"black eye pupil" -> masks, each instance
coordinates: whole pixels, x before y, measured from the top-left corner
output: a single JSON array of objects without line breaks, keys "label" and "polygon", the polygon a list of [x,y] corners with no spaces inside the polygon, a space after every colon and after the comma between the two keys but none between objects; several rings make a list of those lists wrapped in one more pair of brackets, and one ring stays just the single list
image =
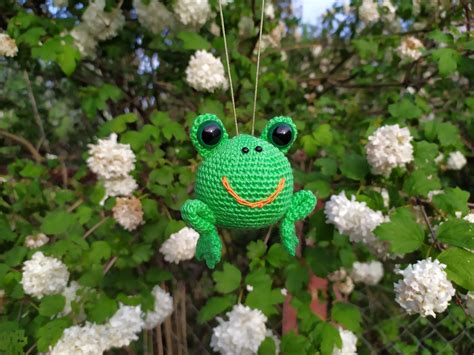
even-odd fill
[{"label": "black eye pupil", "polygon": [[202,129],[200,134],[202,142],[206,145],[211,146],[217,145],[216,144],[220,141],[222,134],[222,130],[220,126],[216,123],[212,122],[204,125]]},{"label": "black eye pupil", "polygon": [[292,130],[290,126],[286,124],[280,124],[274,128],[271,134],[271,138],[274,143],[275,144],[283,147],[287,145],[291,142],[292,138]]},{"label": "black eye pupil", "polygon": [[248,153],[249,152],[249,148],[248,147],[244,147],[241,149],[244,154]]}]

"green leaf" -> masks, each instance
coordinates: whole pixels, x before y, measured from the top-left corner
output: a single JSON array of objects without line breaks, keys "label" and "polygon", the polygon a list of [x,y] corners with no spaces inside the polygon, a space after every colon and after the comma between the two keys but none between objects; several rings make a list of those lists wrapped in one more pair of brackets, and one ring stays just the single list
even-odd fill
[{"label": "green leaf", "polygon": [[308,156],[312,157],[316,155],[317,149],[317,144],[315,138],[311,135],[303,135],[300,140],[303,147],[303,149]]},{"label": "green leaf", "polygon": [[202,324],[214,318],[218,315],[230,308],[235,304],[237,299],[236,295],[230,294],[224,296],[218,297],[211,297],[207,302],[201,309],[198,316],[198,322]]},{"label": "green leaf", "polygon": [[111,120],[107,122],[101,126],[99,136],[106,136],[113,132],[118,133],[124,132],[127,128],[127,123],[133,123],[137,121],[137,117],[135,113],[127,113],[118,116]]},{"label": "green leaf", "polygon": [[442,242],[450,245],[469,249],[474,250],[474,224],[462,219],[452,219],[447,221],[440,225],[438,230],[437,235],[438,240]]},{"label": "green leaf", "polygon": [[295,262],[286,267],[285,272],[286,279],[285,286],[291,293],[295,293],[299,291],[307,285],[309,278],[308,272],[307,268],[300,264]]},{"label": "green leaf", "polygon": [[89,287],[95,287],[99,285],[102,280],[103,276],[103,270],[101,266],[102,265],[94,264],[79,278],[78,282],[82,285]]},{"label": "green leaf", "polygon": [[470,252],[466,250],[454,247],[450,247],[442,252],[437,258],[439,261],[447,266],[445,270],[449,279],[458,285],[470,291],[474,291],[474,275],[473,271],[474,267],[474,253]]},{"label": "green leaf", "polygon": [[437,172],[437,165],[434,161],[439,154],[438,149],[438,145],[426,141],[414,142],[414,163],[417,170],[422,170],[428,174],[435,173]]},{"label": "green leaf", "polygon": [[223,267],[223,271],[217,271],[213,272],[212,277],[216,284],[216,291],[220,292],[225,294],[233,291],[240,286],[241,278],[241,273],[239,269],[232,265],[228,263],[224,263]]},{"label": "green leaf", "polygon": [[66,211],[62,210],[55,210],[57,211],[48,212],[46,216],[43,220],[41,227],[41,229],[45,234],[54,235],[60,234],[66,232],[75,222],[74,215]]},{"label": "green leaf", "polygon": [[256,240],[258,241],[253,241],[247,245],[247,255],[250,259],[255,260],[260,258],[264,255],[266,251],[266,247],[265,243],[261,240]]},{"label": "green leaf", "polygon": [[364,179],[369,172],[369,166],[366,159],[364,157],[357,154],[348,154],[343,157],[340,169],[343,175],[350,179],[359,181]]},{"label": "green leaf", "polygon": [[287,355],[300,355],[305,353],[304,350],[308,343],[308,339],[302,335],[298,335],[293,331],[291,331],[285,334],[284,334],[281,340],[281,348],[282,354]]},{"label": "green leaf", "polygon": [[342,325],[347,329],[354,332],[359,332],[361,329],[361,315],[360,311],[358,307],[352,304],[340,302],[336,302],[333,306],[331,310],[331,319],[335,322]]},{"label": "green leaf", "polygon": [[274,243],[270,248],[267,255],[266,259],[270,265],[277,268],[286,265],[290,259],[290,257],[286,251],[285,251],[280,243]]},{"label": "green leaf", "polygon": [[78,51],[74,46],[70,45],[64,45],[61,52],[57,57],[57,61],[62,71],[69,77],[74,71],[76,67],[76,61],[80,59],[80,55]]},{"label": "green leaf", "polygon": [[321,158],[317,160],[316,161],[314,165],[320,168],[322,174],[332,177],[333,176],[337,173],[337,162],[335,159],[329,158]]},{"label": "green leaf", "polygon": [[248,294],[246,299],[245,304],[252,308],[261,310],[266,316],[270,316],[279,313],[275,306],[277,304],[283,303],[285,298],[282,294],[280,289],[271,289],[266,285],[264,286],[260,285],[255,287],[254,287],[253,291]]},{"label": "green leaf", "polygon": [[314,332],[316,335],[316,341],[320,344],[321,354],[326,355],[332,354],[335,347],[340,348],[342,347],[342,340],[340,336],[339,332],[332,324],[325,322],[321,322],[317,324]]},{"label": "green leaf", "polygon": [[442,147],[456,146],[461,140],[460,133],[458,127],[448,122],[436,122],[435,127],[438,139]]},{"label": "green leaf", "polygon": [[96,323],[101,324],[111,317],[118,309],[117,302],[114,300],[101,293],[95,301],[86,304],[85,309],[89,320]]},{"label": "green leaf", "polygon": [[407,176],[404,182],[403,189],[405,192],[411,196],[421,196],[426,197],[430,191],[437,190],[441,188],[441,183],[438,176],[434,173],[428,175],[425,171],[417,170]]},{"label": "green leaf", "polygon": [[403,99],[396,103],[389,105],[388,109],[390,114],[395,118],[406,119],[412,119],[420,117],[422,114],[422,112],[418,106],[414,104],[411,100],[407,98],[403,98]]},{"label": "green leaf", "polygon": [[72,324],[72,319],[66,317],[53,320],[47,323],[38,330],[37,340],[37,350],[41,352],[48,352],[50,346],[54,346],[61,336],[64,329],[70,327]]},{"label": "green leaf", "polygon": [[260,355],[275,355],[277,350],[275,342],[273,338],[271,337],[266,337],[262,343],[261,343],[257,354]]},{"label": "green leaf", "polygon": [[57,314],[63,310],[65,305],[65,297],[62,295],[57,294],[59,295],[50,295],[44,296],[41,300],[41,302],[39,308],[39,314],[45,316],[49,317],[53,316]]},{"label": "green leaf", "polygon": [[6,216],[6,215],[1,214],[3,215],[0,215],[0,241],[12,241],[14,240],[16,236],[14,232],[12,231],[9,223]]},{"label": "green leaf", "polygon": [[12,267],[16,266],[22,263],[26,255],[28,250],[26,247],[20,246],[16,246],[4,253],[4,259],[6,264]]},{"label": "green leaf", "polygon": [[110,246],[107,242],[103,241],[96,241],[92,243],[91,248],[89,255],[89,261],[93,264],[97,264],[101,262],[102,260],[106,260],[110,258],[111,254],[111,250]]},{"label": "green leaf", "polygon": [[455,188],[449,188],[445,189],[444,193],[437,195],[433,196],[433,203],[435,207],[448,213],[454,216],[458,212],[465,214],[469,212],[468,202],[470,193],[462,190],[457,187]]},{"label": "green leaf", "polygon": [[197,50],[202,49],[207,50],[211,48],[211,44],[204,38],[197,33],[195,32],[179,32],[177,37],[183,41],[183,48],[189,50]]},{"label": "green leaf", "polygon": [[328,197],[331,193],[331,186],[329,182],[324,180],[314,180],[304,185],[304,189],[311,190],[317,197],[322,199]]},{"label": "green leaf", "polygon": [[272,282],[272,278],[266,273],[265,268],[261,268],[259,269],[254,270],[250,273],[249,273],[245,279],[245,283],[254,287],[262,287],[271,288]]},{"label": "green leaf", "polygon": [[318,126],[312,135],[313,135],[314,141],[316,145],[321,146],[326,146],[331,145],[331,144],[333,140],[333,135],[331,130],[331,126],[328,124],[323,124],[319,126]]},{"label": "green leaf", "polygon": [[453,73],[457,69],[457,65],[459,58],[459,54],[456,50],[449,48],[441,48],[435,49],[432,53],[432,57],[437,61],[439,73],[443,76],[446,76]]},{"label": "green leaf", "polygon": [[390,217],[390,221],[379,225],[374,231],[375,235],[382,239],[390,242],[391,250],[395,253],[407,253],[415,251],[420,248],[423,243],[424,237],[424,232],[421,226],[416,221],[411,212],[405,208],[398,208]]}]

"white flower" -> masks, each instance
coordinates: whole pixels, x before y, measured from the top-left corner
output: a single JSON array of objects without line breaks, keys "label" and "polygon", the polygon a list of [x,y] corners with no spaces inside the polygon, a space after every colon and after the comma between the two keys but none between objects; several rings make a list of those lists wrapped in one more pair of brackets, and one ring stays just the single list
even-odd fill
[{"label": "white flower", "polygon": [[367,285],[375,285],[380,282],[384,274],[383,266],[381,262],[377,261],[372,261],[363,263],[359,262],[355,262],[353,265],[351,275],[352,279],[357,283],[363,283]]},{"label": "white flower", "polygon": [[323,48],[320,44],[313,46],[311,49],[311,53],[313,57],[314,58],[318,58],[321,53],[322,53],[323,49]]},{"label": "white flower", "polygon": [[424,47],[421,41],[416,38],[412,36],[410,36],[403,39],[400,45],[397,49],[398,54],[402,60],[411,62],[417,60],[421,57]]},{"label": "white flower", "polygon": [[41,298],[46,295],[61,293],[67,285],[69,277],[69,273],[66,265],[56,258],[46,256],[41,252],[35,252],[30,260],[24,262],[22,270],[23,270],[21,283],[26,294]]},{"label": "white flower", "polygon": [[248,284],[246,286],[246,290],[249,292],[251,292],[255,289],[254,288],[252,285]]},{"label": "white flower", "polygon": [[436,313],[443,312],[448,306],[449,302],[454,295],[455,291],[444,270],[447,266],[442,264],[437,260],[432,261],[431,258],[420,260],[414,265],[410,265],[404,270],[400,270],[396,271],[404,277],[394,285],[396,296],[396,302],[410,314],[419,314],[424,317],[429,315],[436,317]]},{"label": "white flower", "polygon": [[193,258],[195,254],[197,242],[199,238],[199,234],[194,230],[192,228],[184,227],[179,232],[171,234],[169,238],[164,242],[159,251],[164,255],[164,259],[168,262],[177,264],[182,261],[189,260]]},{"label": "white flower", "polygon": [[106,192],[106,196],[114,197],[119,196],[129,196],[135,191],[138,186],[135,180],[132,176],[126,175],[125,177],[121,177],[117,178],[104,180],[104,185]]},{"label": "white flower", "polygon": [[30,249],[33,249],[38,248],[48,243],[49,239],[46,235],[42,233],[39,233],[35,235],[30,235],[26,237],[25,242],[25,246]]},{"label": "white flower", "polygon": [[174,16],[172,12],[168,10],[164,4],[157,0],[151,0],[147,6],[142,0],[134,0],[133,5],[136,11],[138,19],[141,25],[149,30],[152,34],[158,34],[162,32],[165,28],[173,26],[174,22]]},{"label": "white flower", "polygon": [[82,326],[76,325],[65,329],[61,337],[54,347],[50,351],[50,355],[68,355],[72,354],[77,355],[93,355],[102,354],[106,349],[106,345],[103,336],[103,326],[86,322],[86,324]]},{"label": "white flower", "polygon": [[365,148],[368,161],[372,168],[372,173],[379,175],[389,176],[393,168],[398,167],[403,167],[408,163],[413,161],[413,148],[411,144],[412,137],[407,127],[401,129],[398,124],[395,125],[386,125],[379,128],[368,138],[368,142]]},{"label": "white flower", "polygon": [[444,191],[442,190],[431,190],[433,191],[429,191],[427,195],[427,198],[429,202],[432,202],[433,197],[437,195],[444,194]]},{"label": "white flower", "polygon": [[344,294],[349,294],[353,291],[354,287],[354,285],[353,280],[349,276],[344,268],[341,268],[333,272],[328,275],[328,279],[334,283],[334,287],[340,292]]},{"label": "white flower", "polygon": [[329,201],[325,204],[325,214],[328,222],[335,225],[340,234],[348,235],[351,241],[356,242],[361,242],[368,245],[380,243],[373,233],[373,230],[379,225],[383,223],[387,220],[380,211],[375,211],[369,208],[365,202],[359,202],[355,200],[355,196],[352,196],[350,200],[346,198],[344,191],[337,195],[333,195]]},{"label": "white flower", "polygon": [[378,9],[377,3],[372,0],[363,0],[362,4],[359,8],[359,16],[362,21],[366,23],[376,22],[379,20],[380,16]]},{"label": "white flower", "polygon": [[209,18],[211,13],[211,9],[208,0],[177,0],[174,9],[174,13],[183,24],[198,27],[202,26]]},{"label": "white flower", "polygon": [[71,281],[68,287],[67,287],[63,290],[62,294],[65,298],[65,305],[62,312],[60,314],[63,316],[68,315],[72,310],[72,302],[76,302],[80,299],[78,295],[77,296],[77,291],[81,289],[82,288],[80,284],[75,281]]},{"label": "white flower", "polygon": [[356,355],[357,353],[357,339],[356,335],[352,332],[348,330],[344,330],[343,328],[339,327],[338,326],[339,333],[342,343],[341,349],[340,347],[339,349],[336,345],[333,350],[332,355]]},{"label": "white flower", "polygon": [[154,309],[146,313],[145,318],[145,322],[144,329],[151,329],[164,322],[167,317],[170,316],[173,311],[173,299],[169,293],[165,291],[157,285],[153,288],[152,293],[155,300]]},{"label": "white flower", "polygon": [[474,223],[474,213],[470,213],[467,215],[462,219],[466,220],[471,223]]},{"label": "white flower", "polygon": [[87,164],[91,171],[105,179],[110,179],[124,177],[135,168],[135,156],[129,144],[123,144],[117,143],[117,136],[114,132],[108,139],[99,139],[97,144],[89,144],[89,157],[87,160]]},{"label": "white flower", "polygon": [[267,330],[265,323],[267,320],[266,316],[259,310],[253,310],[247,306],[240,304],[236,304],[231,311],[227,313],[228,320],[226,321],[218,317],[219,325],[213,329],[213,333],[210,344],[213,350],[222,354],[229,355],[247,355],[256,354],[260,345],[266,337]]},{"label": "white flower", "polygon": [[190,86],[199,91],[204,91],[213,92],[217,89],[223,88],[222,89],[226,90],[228,86],[227,80],[225,76],[225,72],[224,67],[220,59],[215,57],[210,53],[204,50],[197,50],[191,58],[186,69],[186,80]]},{"label": "white flower", "polygon": [[288,294],[288,290],[286,288],[282,288],[280,291],[282,295],[286,297]]},{"label": "white flower", "polygon": [[382,9],[383,17],[385,21],[390,22],[394,21],[396,16],[396,7],[392,4],[390,0],[383,0],[382,5],[381,3]]},{"label": "white flower", "polygon": [[474,317],[474,291],[470,291],[466,294],[465,299],[465,310],[467,314],[473,317]]},{"label": "white flower", "polygon": [[77,26],[73,28],[73,29],[70,33],[74,40],[74,44],[77,48],[83,58],[90,58],[94,59],[96,55],[96,51],[97,41],[93,35],[89,31],[89,29],[86,24],[82,23]]},{"label": "white flower", "polygon": [[15,40],[6,34],[2,33],[0,33],[0,56],[10,57],[14,57],[18,54],[18,49]]},{"label": "white flower", "polygon": [[450,153],[447,160],[447,169],[450,170],[460,170],[466,165],[467,161],[464,155],[459,151],[455,151],[455,152]]},{"label": "white flower", "polygon": [[114,9],[109,12],[105,11],[106,0],[93,0],[86,9],[82,17],[83,23],[88,27],[88,31],[98,39],[101,40],[106,40],[115,37],[120,29],[125,25],[125,19],[120,9]]},{"label": "white flower", "polygon": [[102,333],[103,339],[106,345],[106,349],[115,348],[120,348],[128,345],[133,341],[137,340],[139,335],[145,324],[142,318],[141,306],[129,306],[122,304],[120,304],[118,311],[114,314],[104,326],[103,335]]},{"label": "white flower", "polygon": [[272,20],[275,18],[275,9],[272,3],[271,2],[267,2],[265,5],[264,13],[266,17]]},{"label": "white flower", "polygon": [[116,203],[112,210],[114,219],[125,229],[129,231],[135,230],[138,226],[142,224],[143,220],[143,212],[141,203],[139,199],[135,197],[131,197],[129,198],[117,198]]}]

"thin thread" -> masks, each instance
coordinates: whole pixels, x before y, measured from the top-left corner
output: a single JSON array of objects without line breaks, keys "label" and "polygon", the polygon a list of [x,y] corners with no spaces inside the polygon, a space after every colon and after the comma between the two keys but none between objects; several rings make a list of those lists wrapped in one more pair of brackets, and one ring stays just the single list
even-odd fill
[{"label": "thin thread", "polygon": [[221,22],[221,24],[223,35],[224,44],[226,57],[227,69],[229,80],[233,110],[234,119],[236,131],[237,136],[239,134],[237,118],[236,113],[236,108],[234,96],[233,87],[230,69],[230,63],[228,50],[226,36],[225,26],[221,0],[219,0],[219,7]]},{"label": "thin thread", "polygon": [[260,29],[259,34],[259,38],[257,56],[256,80],[255,84],[254,99],[253,111],[252,122],[252,127],[251,134],[254,135],[255,128],[256,110],[256,106],[258,90],[259,73],[260,61],[261,48],[262,38],[263,26],[264,18],[265,0],[262,0],[261,9]]}]

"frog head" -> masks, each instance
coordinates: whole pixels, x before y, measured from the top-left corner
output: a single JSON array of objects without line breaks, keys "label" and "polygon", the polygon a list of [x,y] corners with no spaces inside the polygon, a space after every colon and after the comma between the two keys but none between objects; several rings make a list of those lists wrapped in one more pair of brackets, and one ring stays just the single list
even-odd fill
[{"label": "frog head", "polygon": [[222,122],[217,116],[210,114],[204,114],[196,118],[191,129],[191,139],[193,144],[203,158],[197,172],[195,190],[197,198],[208,205],[213,212],[216,220],[216,224],[224,227],[253,229],[267,226],[277,222],[285,213],[290,205],[293,192],[293,173],[289,162],[285,155],[295,140],[297,135],[296,127],[290,117],[275,117],[268,122],[259,137],[243,134],[230,138]]}]

